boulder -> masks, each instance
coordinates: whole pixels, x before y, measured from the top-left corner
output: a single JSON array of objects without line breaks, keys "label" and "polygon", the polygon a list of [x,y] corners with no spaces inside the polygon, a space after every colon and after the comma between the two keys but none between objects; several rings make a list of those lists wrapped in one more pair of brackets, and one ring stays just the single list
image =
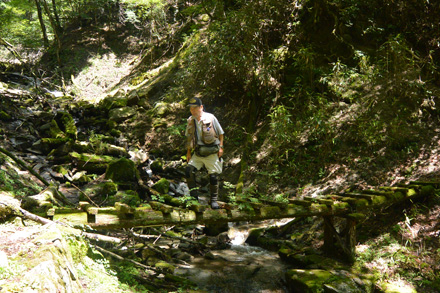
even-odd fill
[{"label": "boulder", "polygon": [[104,109],[104,110],[109,111],[112,109],[126,107],[127,105],[127,99],[123,96],[117,93],[114,94],[116,95],[107,97],[100,101],[99,106]]},{"label": "boulder", "polygon": [[157,191],[161,194],[168,194],[169,190],[170,184],[168,180],[164,178],[161,178],[160,180],[155,183],[152,187],[153,189]]},{"label": "boulder", "polygon": [[110,110],[109,113],[109,119],[117,122],[121,122],[133,116],[137,113],[137,109],[134,107],[121,107],[123,108],[118,108]]},{"label": "boulder", "polygon": [[119,191],[114,195],[115,202],[120,202],[128,205],[134,207],[139,205],[141,201],[141,200],[137,192],[132,190],[129,190],[125,191]]},{"label": "boulder", "polygon": [[115,182],[119,182],[123,183],[130,182],[137,182],[138,178],[140,178],[138,171],[134,162],[128,159],[124,158],[114,160],[109,163],[105,173],[105,178],[113,180]]},{"label": "boulder", "polygon": [[76,152],[70,152],[69,155],[70,159],[74,161],[78,169],[87,171],[91,173],[104,173],[108,166],[115,158],[110,156],[101,156],[93,154],[88,154],[86,153],[80,154]]},{"label": "boulder", "polygon": [[94,183],[89,184],[82,188],[82,191],[84,192],[80,194],[80,200],[88,201],[87,200],[89,199],[83,194],[84,193],[89,197],[92,198],[97,198],[111,196],[116,194],[118,190],[118,185],[113,182],[109,181],[105,181],[98,184]]}]

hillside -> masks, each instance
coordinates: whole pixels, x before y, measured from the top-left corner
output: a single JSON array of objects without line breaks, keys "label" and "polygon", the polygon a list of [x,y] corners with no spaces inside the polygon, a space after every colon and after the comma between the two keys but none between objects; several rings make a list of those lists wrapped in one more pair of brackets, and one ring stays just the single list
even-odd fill
[{"label": "hillside", "polygon": [[[336,193],[346,190],[359,190],[414,181],[440,181],[439,108],[440,85],[439,76],[440,4],[416,1],[395,1],[384,5],[379,1],[266,1],[190,1],[158,6],[161,13],[147,14],[144,25],[155,22],[157,26],[147,32],[134,23],[120,18],[87,20],[75,19],[66,26],[61,41],[60,57],[54,50],[48,50],[26,65],[2,60],[1,142],[1,148],[20,152],[20,156],[30,159],[29,146],[48,133],[39,130],[46,124],[64,119],[55,113],[66,111],[72,116],[77,128],[77,141],[89,141],[97,151],[108,142],[133,152],[145,152],[153,159],[162,159],[166,165],[181,170],[185,156],[184,133],[186,119],[190,114],[186,106],[189,97],[201,96],[207,111],[217,115],[225,130],[225,164],[221,194],[224,199],[233,201],[240,197],[277,200]],[[381,279],[398,280],[433,292],[439,288],[439,245],[435,240],[439,231],[435,220],[440,211],[437,197],[396,211],[385,210],[378,220],[360,230],[359,258],[380,269]],[[15,95],[10,74],[16,72],[42,80],[39,95],[47,89],[61,91],[62,97],[40,95],[38,102],[24,101],[19,95],[35,100],[32,91]],[[399,256],[405,257],[406,261],[378,263],[378,259],[363,252],[374,247],[388,248],[400,244]],[[2,164],[4,191],[24,190],[20,196],[38,193],[39,189],[26,183],[11,183],[12,177],[4,174],[15,173]],[[64,166],[71,163],[64,157],[68,151],[58,148],[57,152],[43,153],[38,164]],[[26,121],[24,129],[17,121]],[[387,260],[389,251],[380,256]],[[98,173],[86,180],[96,180]],[[147,190],[140,195],[151,196]],[[378,225],[384,227],[378,231],[374,228]]]}]

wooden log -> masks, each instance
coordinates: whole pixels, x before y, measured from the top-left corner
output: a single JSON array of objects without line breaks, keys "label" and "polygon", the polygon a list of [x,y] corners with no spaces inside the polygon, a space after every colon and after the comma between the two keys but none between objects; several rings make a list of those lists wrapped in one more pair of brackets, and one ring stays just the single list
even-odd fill
[{"label": "wooden log", "polygon": [[153,210],[160,211],[165,214],[169,214],[172,213],[175,207],[168,205],[155,201],[150,201],[149,203]]},{"label": "wooden log", "polygon": [[182,209],[178,210],[179,209],[175,209],[171,212],[170,217],[170,218],[173,222],[180,223],[188,223],[195,222],[197,218],[196,214],[194,211],[190,210],[186,210]]},{"label": "wooden log", "polygon": [[334,238],[333,218],[334,217],[325,216],[327,217],[323,217],[324,223],[324,243],[323,248],[324,252],[328,254],[333,254],[331,253],[335,252]]},{"label": "wooden log", "polygon": [[439,189],[440,187],[440,182],[430,181],[412,181],[411,180],[410,185],[415,185],[428,186],[432,186],[436,189]]},{"label": "wooden log", "polygon": [[289,199],[289,203],[296,205],[309,207],[310,205],[311,207],[312,202],[307,200],[293,199]]},{"label": "wooden log", "polygon": [[115,206],[116,211],[117,209],[118,215],[121,219],[133,219],[134,217],[135,212],[135,208],[131,207],[128,205],[123,203],[117,202],[116,201]]},{"label": "wooden log", "polygon": [[357,242],[356,239],[356,227],[357,221],[353,218],[347,218],[346,223],[345,231],[344,235],[345,239],[345,244],[344,242],[346,249],[347,256],[346,254],[347,259],[350,263],[354,263],[355,259],[355,251]]},{"label": "wooden log", "polygon": [[265,218],[280,218],[281,214],[281,211],[279,207],[277,206],[265,206],[260,209],[260,215]]},{"label": "wooden log", "polygon": [[329,199],[317,199],[317,202],[329,206],[333,205],[334,201],[335,200]]},{"label": "wooden log", "polygon": [[90,223],[96,223],[96,217],[98,213],[99,209],[97,207],[93,207],[89,202],[79,202],[81,209],[87,213],[87,222]]},{"label": "wooden log", "polygon": [[368,199],[366,200],[372,201],[374,196],[372,195],[360,193],[345,193],[341,195],[345,197],[350,197],[360,199],[358,198],[364,199]]},{"label": "wooden log", "polygon": [[333,214],[337,215],[346,213],[347,212],[351,210],[351,207],[349,203],[347,202],[333,202],[333,205],[332,203],[331,208],[333,212]]},{"label": "wooden log", "polygon": [[367,190],[363,190],[360,192],[364,194],[377,195],[384,196],[388,198],[393,199],[393,196],[394,192],[390,191],[374,190],[371,189]]},{"label": "wooden log", "polygon": [[46,217],[51,220],[53,221],[55,213],[55,208],[50,208],[46,213]]}]

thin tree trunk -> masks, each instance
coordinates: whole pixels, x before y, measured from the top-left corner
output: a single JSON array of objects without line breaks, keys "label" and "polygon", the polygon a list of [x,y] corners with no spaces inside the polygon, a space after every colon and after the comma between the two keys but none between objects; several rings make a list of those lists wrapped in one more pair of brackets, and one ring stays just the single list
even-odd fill
[{"label": "thin tree trunk", "polygon": [[46,49],[49,45],[49,39],[48,41],[46,26],[45,26],[42,14],[42,8],[41,10],[40,0],[35,0],[35,3],[37,8],[38,16],[41,28],[43,35],[43,37],[44,47],[46,47]]},{"label": "thin tree trunk", "polygon": [[[38,1],[42,1],[43,7],[50,21],[52,28],[53,29],[57,45],[56,47],[56,51],[57,61],[59,68],[62,68],[62,63],[60,58],[61,44],[60,34],[62,29],[58,27],[54,18],[47,4],[46,0],[40,0]],[[64,79],[63,72],[64,71],[60,70],[61,77],[62,79],[63,87],[64,89]]]},{"label": "thin tree trunk", "polygon": [[56,2],[55,0],[52,0],[52,7],[55,19],[56,27],[57,25],[57,30],[61,33],[63,29],[62,28],[59,17],[57,9]]}]

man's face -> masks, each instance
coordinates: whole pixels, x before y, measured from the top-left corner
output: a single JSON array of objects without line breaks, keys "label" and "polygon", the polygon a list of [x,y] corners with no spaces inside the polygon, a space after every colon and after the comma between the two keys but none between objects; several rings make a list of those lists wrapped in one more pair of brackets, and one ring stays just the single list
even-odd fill
[{"label": "man's face", "polygon": [[203,110],[203,106],[190,106],[190,111],[193,117],[198,118],[201,116]]}]

